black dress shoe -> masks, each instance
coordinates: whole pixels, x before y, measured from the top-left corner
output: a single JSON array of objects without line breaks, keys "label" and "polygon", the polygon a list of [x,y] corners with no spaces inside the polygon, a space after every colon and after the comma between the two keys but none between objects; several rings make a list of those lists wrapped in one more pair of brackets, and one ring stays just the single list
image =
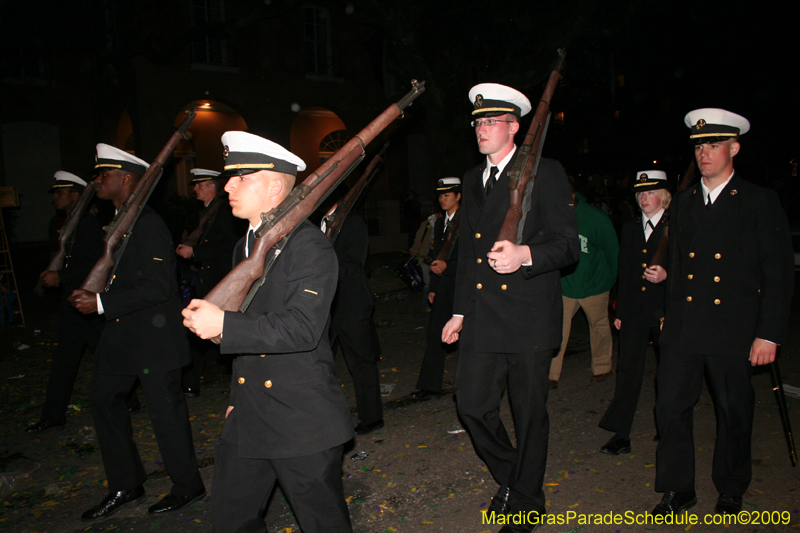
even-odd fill
[{"label": "black dress shoe", "polygon": [[718,499],[714,509],[714,513],[722,515],[729,514],[738,514],[742,509],[742,497],[721,494]]},{"label": "black dress shoe", "polygon": [[361,422],[355,427],[355,431],[356,435],[366,435],[376,430],[383,428],[385,424],[383,418],[378,420],[367,424]]},{"label": "black dress shoe", "polygon": [[652,513],[654,515],[664,516],[694,507],[697,502],[695,489],[690,491],[680,492],[669,491],[665,493],[661,502],[654,509]]},{"label": "black dress shoe", "polygon": [[48,420],[42,420],[37,423],[28,425],[25,430],[25,432],[30,433],[40,433],[45,431],[54,427],[59,427],[64,426],[67,422],[56,422]]},{"label": "black dress shoe", "polygon": [[488,508],[488,512],[494,512],[497,514],[504,514],[508,512],[508,504],[510,493],[509,488],[505,485],[501,485],[494,497],[492,499]]},{"label": "black dress shoe", "polygon": [[618,455],[622,453],[631,453],[631,444],[630,439],[625,439],[616,434],[601,448],[601,452],[610,455]]},{"label": "black dress shoe", "polygon": [[160,501],[148,508],[148,513],[153,514],[161,514],[176,510],[203,499],[206,495],[206,490],[202,486],[199,490],[192,494],[187,496],[183,496],[170,494],[161,499]]},{"label": "black dress shoe", "polygon": [[100,504],[84,512],[81,517],[82,520],[88,522],[105,518],[125,507],[134,507],[144,503],[146,497],[144,488],[140,485],[134,489],[116,492],[107,494]]},{"label": "black dress shoe", "polygon": [[195,398],[199,397],[200,393],[200,389],[199,388],[191,387],[183,387],[183,392],[185,396],[191,398]]},{"label": "black dress shoe", "polygon": [[440,398],[442,394],[441,392],[436,392],[429,390],[421,389],[410,393],[409,397],[415,400],[428,400],[432,398]]}]

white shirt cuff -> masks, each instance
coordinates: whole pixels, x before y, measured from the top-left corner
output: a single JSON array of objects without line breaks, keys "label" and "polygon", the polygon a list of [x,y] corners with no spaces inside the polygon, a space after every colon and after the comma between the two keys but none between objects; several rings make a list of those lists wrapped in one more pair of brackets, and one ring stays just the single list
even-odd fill
[{"label": "white shirt cuff", "polygon": [[101,299],[100,294],[101,293],[97,293],[96,295],[97,309],[98,314],[100,315],[104,314],[104,310]]}]

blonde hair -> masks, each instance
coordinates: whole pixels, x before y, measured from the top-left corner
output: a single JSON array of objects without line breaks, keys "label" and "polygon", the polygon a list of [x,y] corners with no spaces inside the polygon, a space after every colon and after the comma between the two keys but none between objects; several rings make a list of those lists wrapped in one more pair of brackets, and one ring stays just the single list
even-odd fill
[{"label": "blonde hair", "polygon": [[[661,207],[667,210],[671,202],[672,196],[668,190],[664,189],[657,189],[658,194],[661,201]],[[639,195],[649,191],[636,192],[636,197],[638,201]]]}]

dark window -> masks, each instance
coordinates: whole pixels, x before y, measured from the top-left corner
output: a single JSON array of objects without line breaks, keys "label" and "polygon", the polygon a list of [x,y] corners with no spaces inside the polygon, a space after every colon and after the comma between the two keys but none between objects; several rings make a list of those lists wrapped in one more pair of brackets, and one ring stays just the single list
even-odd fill
[{"label": "dark window", "polygon": [[305,22],[305,62],[307,74],[326,76],[334,76],[335,72],[333,56],[332,57],[330,14],[329,10],[316,6],[306,6],[304,10]]},{"label": "dark window", "polygon": [[[229,39],[207,34],[192,41],[192,63],[225,66],[234,66],[232,51],[229,45]],[[210,26],[223,23],[225,19],[225,10],[224,0],[191,0],[191,21],[193,26],[204,25]]]}]

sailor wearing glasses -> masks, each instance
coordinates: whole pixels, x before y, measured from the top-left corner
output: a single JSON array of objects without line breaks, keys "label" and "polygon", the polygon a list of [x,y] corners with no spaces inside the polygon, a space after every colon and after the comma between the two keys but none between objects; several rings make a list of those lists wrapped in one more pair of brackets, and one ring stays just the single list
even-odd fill
[{"label": "sailor wearing glasses", "polygon": [[[495,242],[509,207],[508,173],[514,166],[518,152],[513,139],[520,128],[520,119],[531,111],[531,103],[521,92],[503,85],[488,83],[473,87],[468,95],[473,104],[472,119],[479,151],[486,156],[481,164],[467,171],[462,182],[463,198],[459,238],[460,244],[453,316],[442,331],[443,342],[461,341],[455,389],[460,414],[478,452],[500,487],[489,508],[489,514],[522,513],[535,521],[502,526],[501,533],[531,532],[537,527],[535,516],[546,511],[543,483],[547,457],[549,422],[546,406],[551,360],[560,347],[562,331],[562,304],[559,269],[578,261],[579,243],[573,202],[566,174],[559,162],[542,158],[531,194],[531,209],[526,215],[519,243]],[[498,412],[506,383],[514,415],[516,446],[512,442]]]}]

